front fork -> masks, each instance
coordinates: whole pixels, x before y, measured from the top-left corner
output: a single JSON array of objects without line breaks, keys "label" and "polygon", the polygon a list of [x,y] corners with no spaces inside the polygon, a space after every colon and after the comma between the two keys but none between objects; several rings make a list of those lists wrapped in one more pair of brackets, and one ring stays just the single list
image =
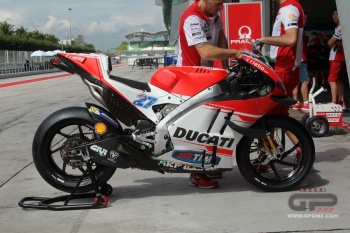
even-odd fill
[{"label": "front fork", "polygon": [[266,135],[267,136],[260,140],[263,148],[262,147],[262,152],[264,152],[264,154],[260,159],[262,164],[264,165],[268,164],[271,160],[280,159],[284,151],[282,145],[278,145],[275,138],[273,136],[270,131],[267,131]]}]

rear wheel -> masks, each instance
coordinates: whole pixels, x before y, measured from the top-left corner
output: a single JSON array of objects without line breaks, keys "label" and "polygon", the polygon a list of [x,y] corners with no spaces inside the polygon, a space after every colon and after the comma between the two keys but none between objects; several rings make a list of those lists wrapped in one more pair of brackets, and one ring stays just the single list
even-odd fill
[{"label": "rear wheel", "polygon": [[[72,192],[79,180],[83,175],[87,168],[85,163],[80,160],[73,160],[68,154],[68,149],[87,143],[91,143],[95,140],[94,127],[95,123],[88,117],[84,117],[84,112],[80,112],[80,118],[73,117],[67,118],[54,116],[49,120],[45,120],[38,129],[33,142],[33,159],[36,167],[41,176],[52,186],[64,192]],[[93,163],[92,166],[93,172],[96,178],[98,185],[106,184],[117,168],[104,166],[99,164]],[[88,172],[87,172],[83,178],[77,191],[78,192],[88,192],[94,190],[95,186],[93,185]],[[87,110],[79,110],[83,111]]]},{"label": "rear wheel", "polygon": [[271,133],[271,138],[276,144],[276,150],[266,149],[268,142],[267,138],[261,139],[257,139],[245,137],[240,142],[237,147],[237,156],[236,158],[238,167],[241,173],[246,180],[264,191],[284,191],[292,189],[298,186],[307,176],[313,165],[315,154],[314,144],[312,138],[305,128],[296,120],[286,116],[273,115],[264,117],[253,127],[263,129]]}]

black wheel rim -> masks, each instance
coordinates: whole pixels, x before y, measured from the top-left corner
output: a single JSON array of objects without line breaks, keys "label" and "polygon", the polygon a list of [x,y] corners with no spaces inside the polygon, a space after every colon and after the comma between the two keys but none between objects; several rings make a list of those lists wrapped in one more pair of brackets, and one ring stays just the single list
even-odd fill
[{"label": "black wheel rim", "polygon": [[281,128],[275,127],[277,128],[272,129],[271,133],[275,139],[282,153],[278,153],[278,158],[269,159],[268,152],[264,151],[262,142],[257,139],[252,139],[250,145],[249,157],[252,169],[257,176],[263,180],[270,183],[277,182],[275,183],[283,182],[287,182],[295,179],[303,168],[304,164],[303,145],[300,143],[294,144],[288,135],[293,135],[298,139],[297,135],[291,131]]},{"label": "black wheel rim", "polygon": [[[76,183],[81,177],[86,168],[86,165],[74,167],[74,163],[64,156],[64,152],[65,148],[68,148],[73,146],[77,146],[82,143],[92,142],[95,138],[93,128],[90,124],[80,122],[80,123],[64,125],[53,134],[49,143],[51,148],[48,148],[48,155],[47,161],[53,170],[57,180],[60,182],[67,184],[70,182]],[[88,172],[85,177],[81,182],[81,186],[87,185],[91,183],[91,181]],[[100,169],[100,165],[93,164],[92,167],[95,174],[97,174]]]}]

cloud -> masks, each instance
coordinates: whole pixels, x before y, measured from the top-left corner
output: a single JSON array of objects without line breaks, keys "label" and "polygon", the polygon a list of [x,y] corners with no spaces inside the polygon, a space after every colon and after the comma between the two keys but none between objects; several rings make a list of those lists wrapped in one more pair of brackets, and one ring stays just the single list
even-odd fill
[{"label": "cloud", "polygon": [[[121,42],[126,40],[124,35],[143,29],[144,31],[155,32],[164,30],[162,8],[155,5],[155,0],[136,0],[126,1],[106,0],[102,1],[88,0],[80,0],[74,1],[64,0],[58,1],[36,0],[34,4],[24,4],[18,1],[8,0],[1,0],[0,21],[6,20],[17,28],[22,26],[30,31],[38,30],[43,33],[52,34],[63,40],[69,32],[71,24],[72,36],[84,35],[86,42],[94,44],[97,49],[103,50],[117,47]],[[73,8],[69,12],[68,8]],[[69,21],[69,13],[71,17]]]}]

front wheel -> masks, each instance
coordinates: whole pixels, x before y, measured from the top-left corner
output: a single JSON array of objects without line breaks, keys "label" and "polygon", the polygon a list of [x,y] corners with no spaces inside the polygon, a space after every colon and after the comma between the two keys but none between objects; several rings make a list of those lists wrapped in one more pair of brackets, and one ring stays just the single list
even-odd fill
[{"label": "front wheel", "polygon": [[[307,176],[314,163],[315,155],[315,151],[313,139],[305,128],[296,120],[287,116],[275,115],[269,115],[258,121],[253,127],[257,129],[265,129],[270,138],[258,139],[243,137],[237,147],[236,159],[238,167],[241,173],[246,180],[264,191],[284,191],[296,188]],[[271,138],[275,145],[271,147],[271,142]]]}]

